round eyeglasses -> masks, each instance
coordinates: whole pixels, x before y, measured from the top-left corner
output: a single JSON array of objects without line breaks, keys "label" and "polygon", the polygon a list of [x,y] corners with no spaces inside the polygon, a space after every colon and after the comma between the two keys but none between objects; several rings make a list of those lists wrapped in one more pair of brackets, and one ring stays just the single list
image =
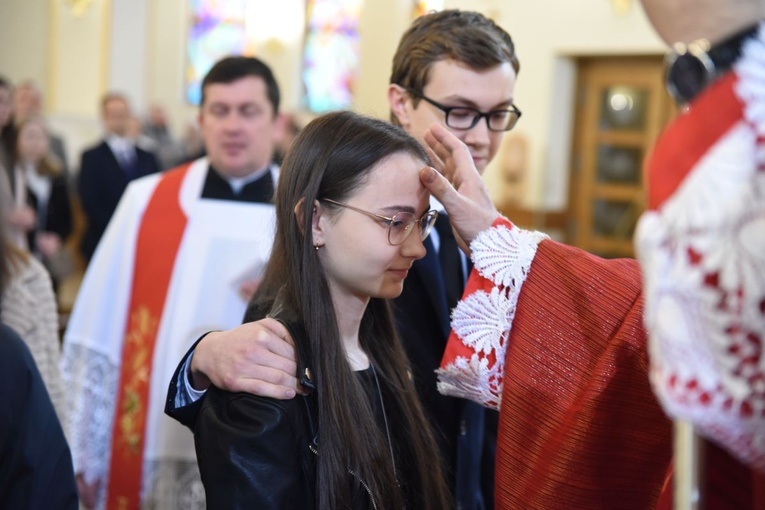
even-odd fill
[{"label": "round eyeglasses", "polygon": [[388,242],[392,245],[400,245],[406,240],[414,229],[414,225],[418,224],[420,239],[423,241],[427,238],[438,216],[438,212],[434,210],[429,210],[421,217],[418,220],[413,213],[404,211],[398,212],[391,217],[380,215],[329,199],[320,199],[323,201],[358,212],[376,220],[385,225],[388,230]]},{"label": "round eyeglasses", "polygon": [[511,104],[509,109],[499,109],[485,112],[469,107],[452,107],[444,105],[410,88],[404,88],[411,94],[420,98],[444,112],[445,116],[445,124],[449,127],[458,130],[469,130],[476,126],[481,119],[485,118],[489,130],[498,132],[511,130],[516,124],[523,113],[516,106]]}]

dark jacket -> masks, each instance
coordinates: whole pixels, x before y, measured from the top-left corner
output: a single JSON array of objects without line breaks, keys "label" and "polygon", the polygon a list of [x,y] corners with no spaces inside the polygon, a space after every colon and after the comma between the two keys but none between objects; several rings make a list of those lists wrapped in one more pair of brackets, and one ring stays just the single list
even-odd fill
[{"label": "dark jacket", "polygon": [[[198,464],[206,493],[207,506],[211,509],[259,508],[293,510],[312,510],[317,508],[317,459],[320,454],[317,399],[315,386],[307,374],[311,374],[310,355],[306,352],[307,340],[304,329],[295,322],[276,317],[286,326],[295,342],[298,353],[298,368],[301,384],[311,392],[306,396],[299,395],[292,400],[280,400],[243,393],[232,393],[212,387],[207,391],[197,417],[194,432]],[[354,493],[353,509],[376,508],[366,492]],[[349,484],[354,475],[349,472]],[[362,483],[353,485],[364,487]]]},{"label": "dark jacket", "polygon": [[[71,233],[73,228],[72,214],[67,182],[64,174],[50,177],[51,183],[51,191],[44,217],[39,217],[37,228],[29,232],[28,239],[30,248],[33,252],[35,248],[35,235],[39,232],[51,232],[57,234],[64,243]],[[40,210],[38,203],[38,198],[31,189],[27,188],[27,204],[39,214]]]},{"label": "dark jacket", "polygon": [[28,348],[15,332],[5,325],[0,323],[0,387],[4,392],[0,405],[0,508],[11,509],[45,510],[50,509],[74,510],[78,509],[78,499],[70,451],[60,424],[40,374]]},{"label": "dark jacket", "polygon": [[126,172],[122,168],[105,140],[96,146],[84,152],[82,156],[78,180],[78,191],[83,210],[87,219],[87,226],[80,245],[80,250],[85,260],[89,261],[113,214],[130,180],[159,172],[159,164],[153,154],[136,147],[135,174],[129,178]]},{"label": "dark jacket", "polygon": [[444,463],[448,470],[448,481],[459,507],[464,510],[493,509],[494,467],[498,413],[471,401],[443,395],[438,392],[436,370],[440,365],[450,330],[450,311],[447,303],[445,283],[437,252],[429,238],[425,240],[426,256],[416,261],[404,283],[402,294],[392,301],[397,330],[410,360],[416,388],[428,420],[432,424]]},{"label": "dark jacket", "polygon": [[[449,312],[437,253],[430,240],[426,239],[426,258],[416,261],[405,282],[402,295],[393,301],[394,315],[399,335],[407,352],[412,368],[415,385],[426,415],[433,428],[454,495],[459,507],[465,510],[493,509],[494,467],[498,413],[466,400],[441,395],[437,390],[435,370],[439,366],[449,332]],[[176,407],[175,400],[178,393],[177,380],[196,347],[196,342],[180,362],[170,382],[165,408],[165,413],[194,430],[202,399],[182,407]],[[243,322],[250,322],[263,318],[264,312],[249,306]]]}]

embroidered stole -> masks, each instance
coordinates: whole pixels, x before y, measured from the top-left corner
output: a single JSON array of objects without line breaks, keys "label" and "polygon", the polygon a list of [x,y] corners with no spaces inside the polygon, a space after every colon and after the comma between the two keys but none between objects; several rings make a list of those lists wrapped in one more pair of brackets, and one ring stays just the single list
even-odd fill
[{"label": "embroidered stole", "polygon": [[119,387],[112,436],[112,448],[107,495],[107,509],[136,509],[140,507],[140,501],[145,431],[148,412],[150,379],[155,343],[177,253],[186,227],[187,219],[180,207],[179,196],[181,186],[189,168],[189,164],[162,176],[147,206],[137,235],[133,282],[123,348]]}]

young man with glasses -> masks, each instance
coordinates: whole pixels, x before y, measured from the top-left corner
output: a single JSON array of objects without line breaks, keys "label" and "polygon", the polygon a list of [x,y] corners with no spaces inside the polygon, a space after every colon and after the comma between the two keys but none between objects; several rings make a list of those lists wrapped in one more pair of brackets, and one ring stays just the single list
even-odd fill
[{"label": "young man with glasses", "polygon": [[[497,153],[505,131],[513,128],[521,114],[513,104],[516,77],[520,67],[511,36],[481,14],[471,12],[443,11],[418,18],[403,35],[393,59],[388,95],[392,123],[400,126],[427,147],[423,136],[433,123],[444,125],[467,146],[478,171],[482,172]],[[433,207],[441,212],[430,239],[426,241],[427,255],[413,265],[401,295],[393,301],[395,320],[411,362],[416,386],[426,411],[439,432],[439,443],[454,483],[456,500],[462,508],[493,507],[494,468],[498,414],[464,399],[445,396],[438,392],[435,372],[445,349],[451,311],[461,296],[470,267],[469,261],[458,248],[443,207],[434,200]]]},{"label": "young man with glasses", "polygon": [[[510,35],[480,13],[450,10],[431,14],[418,18],[402,37],[394,60],[388,93],[392,121],[424,144],[424,133],[433,122],[444,124],[469,147],[475,165],[481,172],[496,154],[505,131],[513,128],[521,113],[513,104],[515,81],[519,66]],[[415,263],[405,281],[403,294],[393,302],[398,332],[408,352],[418,393],[430,421],[434,425],[442,457],[459,508],[479,510],[493,507],[493,490],[497,413],[467,400],[438,394],[435,375],[448,338],[450,312],[462,292],[469,269],[468,262],[457,247],[447,219],[444,215],[426,241],[427,256]],[[226,389],[282,398],[294,395],[294,390],[284,393],[285,388],[271,385],[270,381],[295,377],[294,355],[287,344],[265,347],[250,336],[268,335],[261,328],[274,324],[267,320],[227,332],[211,334],[200,341],[190,362],[187,356],[179,369],[190,370],[194,388],[206,388],[211,382]],[[188,377],[173,377],[165,411],[192,427],[197,414],[195,406],[178,407],[201,394],[187,385]],[[245,320],[260,319],[256,313],[249,313]]]}]

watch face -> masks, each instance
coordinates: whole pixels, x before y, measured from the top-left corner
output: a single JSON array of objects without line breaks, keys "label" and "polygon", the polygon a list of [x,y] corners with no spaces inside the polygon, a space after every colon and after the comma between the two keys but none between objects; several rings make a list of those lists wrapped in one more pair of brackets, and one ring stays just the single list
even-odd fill
[{"label": "watch face", "polygon": [[686,53],[677,56],[677,57],[667,70],[667,86],[671,94],[679,103],[683,104],[688,102],[700,92],[707,84],[709,77],[709,71],[700,59],[690,53]]}]

